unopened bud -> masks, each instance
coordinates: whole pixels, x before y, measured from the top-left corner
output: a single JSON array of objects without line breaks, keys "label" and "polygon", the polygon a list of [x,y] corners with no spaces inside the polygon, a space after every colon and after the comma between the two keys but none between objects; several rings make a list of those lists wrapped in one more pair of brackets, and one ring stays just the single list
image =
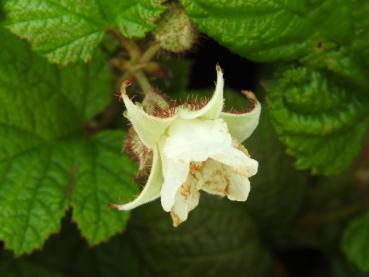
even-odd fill
[{"label": "unopened bud", "polygon": [[194,26],[191,22],[184,9],[178,4],[172,4],[168,6],[168,10],[159,21],[157,26],[153,33],[154,37],[159,43],[162,49],[172,52],[177,53],[183,52],[191,49],[197,38],[197,32]]}]

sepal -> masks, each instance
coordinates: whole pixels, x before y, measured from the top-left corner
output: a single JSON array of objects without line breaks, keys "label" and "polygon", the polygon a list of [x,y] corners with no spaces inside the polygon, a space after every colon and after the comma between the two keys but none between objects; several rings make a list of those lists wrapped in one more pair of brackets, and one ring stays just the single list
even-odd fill
[{"label": "sepal", "polygon": [[258,125],[261,111],[261,105],[253,93],[249,91],[242,91],[242,92],[250,102],[252,106],[244,112],[238,113],[222,112],[220,116],[226,123],[231,134],[237,141],[241,143],[247,139],[254,131]]}]

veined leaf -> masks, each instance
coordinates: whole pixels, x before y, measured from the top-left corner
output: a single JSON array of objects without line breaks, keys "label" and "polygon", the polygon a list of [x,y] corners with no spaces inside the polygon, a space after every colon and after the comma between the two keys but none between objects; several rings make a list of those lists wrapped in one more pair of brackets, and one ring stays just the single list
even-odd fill
[{"label": "veined leaf", "polygon": [[[26,253],[42,246],[50,234],[59,231],[60,222],[69,204],[70,194],[76,192],[73,202],[77,222],[82,232],[91,243],[96,243],[123,229],[128,215],[121,212],[107,210],[108,203],[116,197],[120,187],[120,195],[124,194],[123,199],[131,197],[135,187],[131,181],[133,173],[133,164],[120,152],[123,134],[111,133],[104,133],[94,138],[85,138],[83,127],[86,120],[102,110],[111,99],[111,78],[109,70],[102,60],[98,58],[91,66],[81,65],[62,70],[32,53],[25,43],[20,41],[3,29],[0,29],[0,37],[2,44],[0,55],[0,229],[0,239],[5,241],[5,245],[17,254]],[[91,204],[95,210],[105,211],[91,216],[91,221],[87,222],[77,215],[91,210]],[[78,205],[78,194],[86,197],[85,206]],[[98,164],[110,169],[104,171]],[[77,151],[84,156],[76,156]]]},{"label": "veined leaf", "polygon": [[131,234],[141,247],[141,252],[146,254],[147,264],[153,271],[155,276],[214,276],[218,275],[233,276],[268,276],[272,265],[270,255],[261,241],[252,218],[244,210],[243,203],[233,203],[223,199],[217,199],[202,193],[199,207],[193,211],[190,218],[178,229],[174,229],[168,215],[164,213],[158,202],[141,208],[135,213],[132,219],[132,230]]},{"label": "veined leaf", "polygon": [[254,176],[250,179],[251,185],[251,192],[245,206],[249,212],[254,218],[263,233],[280,239],[284,237],[283,233],[289,230],[301,208],[306,195],[307,174],[298,170],[293,168],[292,158],[288,156],[285,152],[283,144],[279,142],[277,136],[271,123],[269,113],[264,108],[258,127],[250,138],[244,142],[252,158],[256,159],[259,163],[258,174]]},{"label": "veined leaf", "polygon": [[350,0],[301,1],[285,0],[230,0],[226,1],[210,0],[181,0],[192,20],[199,26],[200,30],[216,40],[223,45],[244,57],[257,61],[267,62],[283,60],[291,60],[308,53],[310,49],[323,40],[327,40],[342,43],[349,43],[352,33],[352,26],[351,15],[352,9]]},{"label": "veined leaf", "polygon": [[91,59],[93,51],[101,41],[105,30],[110,27],[117,28],[125,37],[142,37],[154,27],[154,22],[160,15],[164,9],[162,4],[163,0],[141,0],[137,1],[131,0],[126,1],[112,0],[103,1],[97,0],[84,0],[80,1],[68,0],[56,1],[58,0],[5,0],[4,7],[6,19],[4,24],[13,32],[19,36],[25,38],[31,42],[34,50],[45,55],[51,61],[56,63],[65,64],[80,60],[86,61]]},{"label": "veined leaf", "polygon": [[333,81],[322,72],[303,67],[298,67],[279,71],[276,77],[276,81],[273,86],[268,89],[268,101],[273,122],[280,139],[286,144],[288,153],[296,158],[296,166],[301,169],[311,168],[313,173],[330,174],[338,172],[351,164],[361,147],[362,140],[367,128],[368,120],[368,104],[355,96],[355,92],[351,91],[337,80]]},{"label": "veined leaf", "polygon": [[76,221],[83,236],[86,237],[90,244],[96,244],[106,240],[115,234],[123,230],[128,220],[128,213],[115,210],[108,207],[108,203],[122,203],[127,202],[138,192],[138,188],[133,184],[133,177],[137,170],[136,166],[127,156],[122,154],[123,137],[121,132],[113,131],[106,131],[99,134],[91,140],[82,140],[75,144],[72,151],[77,169],[76,180],[76,184],[72,194],[73,217]]}]

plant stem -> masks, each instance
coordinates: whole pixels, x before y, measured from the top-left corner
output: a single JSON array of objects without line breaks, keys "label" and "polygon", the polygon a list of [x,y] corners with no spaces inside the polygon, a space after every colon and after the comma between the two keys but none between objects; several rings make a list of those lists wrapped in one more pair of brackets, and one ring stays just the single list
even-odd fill
[{"label": "plant stem", "polygon": [[126,49],[130,56],[131,60],[138,60],[141,55],[141,51],[139,47],[132,41],[124,37],[120,32],[116,30],[111,28],[106,31],[112,35],[112,36],[116,38],[120,45]]},{"label": "plant stem", "polygon": [[145,52],[142,56],[140,60],[141,63],[146,63],[152,60],[154,56],[158,53],[160,49],[160,45],[157,43],[153,43]]},{"label": "plant stem", "polygon": [[122,36],[121,45],[125,47],[129,53],[132,61],[137,61],[139,60],[141,55],[141,51],[137,44],[132,41],[127,39],[123,37]]},{"label": "plant stem", "polygon": [[126,71],[119,79],[119,81],[123,81],[127,79],[133,75],[137,80],[144,94],[146,94],[154,90],[142,69],[150,62],[160,49],[160,45],[158,43],[154,43],[142,54],[141,50],[135,42],[124,37],[117,31],[113,29],[109,29],[108,32],[112,34],[118,41],[122,47],[126,49],[130,56],[130,60],[129,62],[130,66]]},{"label": "plant stem", "polygon": [[155,43],[148,48],[138,61],[137,66],[136,64],[137,68],[132,70],[133,74],[137,80],[145,95],[153,91],[153,88],[142,69],[146,66],[148,62],[150,62],[153,57],[157,54],[160,49],[160,45],[156,43]]},{"label": "plant stem", "polygon": [[148,80],[145,74],[140,70],[138,70],[138,71],[134,73],[134,75],[138,82],[144,93],[145,94],[147,94],[153,91],[153,87],[152,86]]}]

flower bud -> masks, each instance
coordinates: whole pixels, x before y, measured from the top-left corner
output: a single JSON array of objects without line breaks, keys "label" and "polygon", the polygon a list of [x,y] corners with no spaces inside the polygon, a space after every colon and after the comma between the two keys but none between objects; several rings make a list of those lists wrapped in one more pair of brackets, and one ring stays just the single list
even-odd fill
[{"label": "flower bud", "polygon": [[177,53],[183,52],[191,49],[197,38],[197,32],[194,26],[191,22],[184,9],[178,4],[172,4],[168,6],[168,10],[159,21],[157,26],[153,33],[155,40],[158,41],[162,49],[172,52]]}]

